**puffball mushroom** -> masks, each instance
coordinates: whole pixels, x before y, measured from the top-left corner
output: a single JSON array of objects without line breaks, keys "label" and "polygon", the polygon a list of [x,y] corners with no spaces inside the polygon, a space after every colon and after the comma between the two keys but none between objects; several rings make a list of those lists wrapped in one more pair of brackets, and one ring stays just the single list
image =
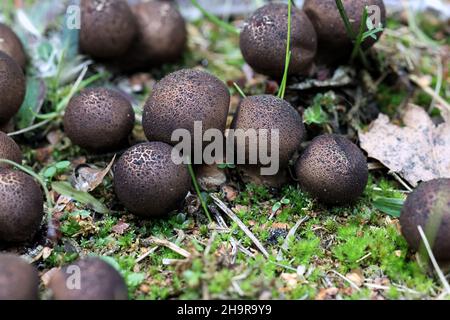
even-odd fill
[{"label": "puffball mushroom", "polygon": [[130,69],[135,69],[148,66],[153,66],[168,63],[175,62],[181,58],[185,50],[187,43],[187,37],[186,22],[178,10],[175,4],[165,1],[152,1],[148,2],[141,2],[131,7],[137,24],[137,36],[131,47],[123,58],[121,63],[126,65],[121,68]]},{"label": "puffball mushroom", "polygon": [[[317,33],[318,41],[318,54],[319,60],[328,61],[335,61],[344,58],[348,58],[354,46],[352,40],[348,34],[343,21],[336,4],[335,0],[305,0],[303,9],[309,17]],[[351,25],[355,37],[359,32],[364,9],[368,6],[376,6],[375,13],[379,12],[379,19],[384,27],[386,20],[386,10],[383,0],[343,0],[342,2]],[[362,44],[362,48],[369,49],[377,40],[371,37],[368,37]],[[380,37],[382,32],[376,34],[377,39]]]},{"label": "puffball mushroom", "polygon": [[441,178],[421,183],[413,192],[409,194],[401,212],[400,222],[402,233],[412,249],[419,250],[422,240],[418,229],[418,225],[422,227],[432,248],[432,252],[437,260],[445,262],[450,262],[450,179]]},{"label": "puffball mushroom", "polygon": [[43,216],[43,195],[39,186],[32,177],[20,171],[16,171],[4,168],[0,168],[0,241],[9,242],[23,242],[32,239],[38,230],[40,226]]},{"label": "puffball mushroom", "polygon": [[24,99],[26,90],[26,80],[21,68],[11,57],[0,50],[0,123],[6,123],[17,113]]},{"label": "puffball mushroom", "polygon": [[194,137],[194,121],[201,121],[203,133],[209,129],[215,128],[223,132],[225,130],[230,101],[230,94],[228,89],[222,81],[210,74],[202,71],[191,69],[185,69],[169,74],[158,83],[155,86],[150,97],[145,104],[143,116],[143,126],[145,134],[149,141],[161,141],[172,145],[178,143],[171,141],[172,132],[177,129],[186,129],[190,132],[192,137]]},{"label": "puffball mushroom", "polygon": [[[81,259],[64,267],[56,272],[50,279],[49,286],[55,300],[128,300],[128,295],[127,288],[124,280],[117,270],[102,259],[93,257]],[[79,282],[71,281],[75,275],[79,275]],[[75,287],[71,287],[67,284],[73,284]],[[77,283],[80,287],[76,287]]]},{"label": "puffball mushroom", "polygon": [[0,50],[12,57],[22,69],[25,69],[27,60],[24,48],[22,43],[16,34],[11,28],[4,24],[0,22]]},{"label": "puffball mushroom", "polygon": [[100,151],[113,150],[121,147],[127,144],[128,137],[134,126],[135,116],[131,103],[118,92],[105,88],[85,89],[78,95],[71,99],[66,110],[64,117],[64,126],[65,132],[74,144],[91,151]]},{"label": "puffball mushroom", "polygon": [[38,300],[38,295],[39,279],[37,271],[21,257],[10,254],[0,254],[0,300]]},{"label": "puffball mushroom", "polygon": [[327,134],[315,138],[303,153],[296,164],[296,173],[301,188],[323,203],[333,205],[343,205],[351,203],[361,196],[366,186],[368,179],[368,169],[366,159],[364,155],[360,149],[348,139],[342,136],[333,134]]},{"label": "puffball mushroom", "polygon": [[[245,60],[254,70],[260,73],[277,78],[281,78],[284,72],[285,64],[286,47],[288,28],[288,4],[274,3],[263,6],[257,10],[252,16],[248,18],[240,35],[240,47]],[[306,14],[302,10],[293,7],[291,17],[291,48],[292,54],[288,72],[291,75],[303,75],[308,74],[315,56],[317,47],[317,37],[313,25]]]},{"label": "puffball mushroom", "polygon": [[[15,142],[15,141],[8,136],[4,133],[0,131],[0,159],[4,159],[13,161],[19,164],[22,162],[22,153],[19,147]],[[0,162],[0,168],[7,168],[10,166],[8,165]]]},{"label": "puffball mushroom", "polygon": [[[256,130],[258,138],[261,133],[257,131],[263,129],[268,130],[267,142],[271,141],[272,134],[271,130],[279,130],[279,163],[281,168],[286,168],[292,156],[300,147],[300,145],[304,139],[306,131],[300,114],[286,101],[271,95],[261,95],[244,98],[241,102],[232,124],[233,130]],[[248,162],[248,152],[253,144],[259,151],[259,141],[251,141],[248,139],[235,139],[235,147],[239,150],[246,150],[246,159]]]},{"label": "puffball mushroom", "polygon": [[81,27],[79,37],[81,51],[95,58],[112,58],[122,56],[129,48],[137,33],[137,27],[135,19],[126,0],[81,0]]},{"label": "puffball mushroom", "polygon": [[123,154],[115,166],[114,177],[115,191],[118,198],[123,205],[133,214],[146,218],[158,217],[168,213],[179,205],[183,200],[189,191],[191,184],[191,180],[187,166],[183,164],[178,165],[173,162],[171,156],[173,148],[169,145],[162,142],[150,142],[136,145],[131,148]]}]

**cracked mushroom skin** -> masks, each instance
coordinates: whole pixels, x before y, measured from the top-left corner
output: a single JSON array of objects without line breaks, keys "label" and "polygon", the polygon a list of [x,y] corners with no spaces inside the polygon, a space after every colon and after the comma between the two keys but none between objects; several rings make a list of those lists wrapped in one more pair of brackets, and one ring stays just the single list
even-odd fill
[{"label": "cracked mushroom skin", "polygon": [[4,24],[0,22],[0,50],[12,57],[23,70],[25,70],[27,60],[24,48],[22,43],[16,34],[11,28]]},{"label": "cracked mushroom skin", "polygon": [[64,115],[64,131],[73,143],[87,150],[98,152],[104,151],[115,150],[128,144],[128,137],[132,131],[134,126],[135,116],[133,109],[129,101],[116,91],[104,88],[96,88],[92,89],[85,89],[78,95],[71,99]]},{"label": "cracked mushroom skin", "polygon": [[[12,138],[11,138],[4,133],[0,131],[0,159],[4,159],[12,161],[21,164],[22,160],[22,153],[19,147]],[[0,163],[0,168],[7,168],[11,167],[9,165],[4,163]]]},{"label": "cracked mushroom skin", "polygon": [[[88,258],[80,259],[73,263],[64,267],[56,272],[50,279],[49,286],[52,292],[54,300],[128,300],[128,292],[127,287],[123,278],[111,265],[99,258],[90,257]],[[67,284],[72,283],[70,278],[74,276],[76,272],[79,276],[79,288],[69,288]]]},{"label": "cracked mushroom skin", "polygon": [[21,257],[10,254],[0,254],[0,300],[38,300],[38,295],[39,279],[38,274],[34,267],[29,264],[23,259]]},{"label": "cracked mushroom skin", "polygon": [[22,70],[18,64],[8,55],[0,51],[0,123],[7,123],[18,111],[25,98],[26,86],[26,81]]},{"label": "cracked mushroom skin", "polygon": [[[245,60],[254,70],[262,74],[277,78],[282,78],[285,67],[286,46],[288,26],[288,5],[278,3],[276,4],[269,4],[257,10],[253,15],[248,18],[240,35],[240,47]],[[291,41],[291,48],[292,54],[288,72],[291,75],[307,75],[311,69],[317,48],[317,37],[313,25],[306,14],[301,10],[297,8],[292,8]]]},{"label": "cracked mushroom skin", "polygon": [[230,94],[228,89],[222,81],[210,74],[202,71],[191,69],[185,69],[170,74],[156,84],[150,97],[145,104],[143,116],[143,125],[146,137],[150,141],[161,141],[173,145],[177,143],[171,140],[172,134],[176,129],[185,129],[189,131],[194,138],[194,122],[201,121],[203,133],[209,129],[217,129],[223,132],[225,130],[230,101]]},{"label": "cracked mushroom skin", "polygon": [[296,173],[301,189],[307,192],[324,204],[333,205],[346,205],[355,202],[363,193],[368,181],[368,169],[366,159],[363,153],[358,147],[345,137],[339,135],[327,134],[315,138],[303,153],[297,162],[296,167]]},{"label": "cracked mushroom skin", "polygon": [[105,59],[118,57],[124,54],[130,47],[137,33],[137,26],[133,14],[126,0],[81,0],[81,26],[79,38],[80,46],[81,51],[95,58]]},{"label": "cracked mushroom skin", "polygon": [[[305,138],[306,133],[301,115],[286,101],[271,95],[261,95],[255,96],[247,97],[241,101],[232,124],[232,128],[236,130],[257,130],[258,141],[253,143],[248,139],[243,140],[236,138],[236,150],[246,150],[246,160],[249,159],[249,151],[252,145],[256,145],[259,151],[259,134],[258,130],[268,130],[267,141],[269,142],[268,147],[270,151],[271,130],[279,130],[279,160],[280,168],[286,168],[294,153],[299,149],[302,142]],[[258,159],[258,167],[261,165]]]},{"label": "cracked mushroom skin", "polygon": [[[353,42],[349,37],[343,21],[336,5],[335,0],[305,0],[303,9],[309,17],[317,33],[318,41],[318,58],[322,61],[335,61],[350,57],[350,54],[353,48]],[[380,21],[385,27],[386,17],[386,10],[383,0],[343,0],[342,2],[352,27],[353,32],[356,36],[359,33],[363,11],[366,6],[378,6],[380,15]],[[362,44],[363,49],[367,49],[373,46],[376,40],[369,36]],[[381,32],[376,34],[377,38],[381,37]]]},{"label": "cracked mushroom skin", "polygon": [[169,145],[162,142],[150,142],[136,145],[132,147],[124,153],[115,166],[114,177],[115,191],[117,196],[120,201],[131,213],[144,218],[150,218],[162,216],[177,208],[189,192],[191,185],[191,181],[187,166],[183,164],[178,165],[173,162],[171,156],[173,148]]},{"label": "cracked mushroom skin", "polygon": [[32,239],[38,230],[40,226],[43,216],[43,195],[39,186],[32,177],[20,171],[15,171],[4,168],[0,170],[0,241],[9,242],[24,242]]},{"label": "cracked mushroom skin", "polygon": [[408,197],[401,211],[400,222],[402,233],[409,245],[413,250],[418,251],[423,242],[417,226],[421,226],[426,235],[436,259],[443,262],[450,262],[450,179],[441,178],[421,183]]}]

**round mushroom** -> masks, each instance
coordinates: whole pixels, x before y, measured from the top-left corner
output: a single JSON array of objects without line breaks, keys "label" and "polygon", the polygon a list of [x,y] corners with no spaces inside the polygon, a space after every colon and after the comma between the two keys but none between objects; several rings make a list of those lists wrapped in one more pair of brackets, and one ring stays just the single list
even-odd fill
[{"label": "round mushroom", "polygon": [[79,37],[81,51],[95,58],[112,58],[121,56],[129,49],[137,33],[137,27],[135,19],[127,2],[123,0],[81,0],[81,27]]},{"label": "round mushroom", "polygon": [[0,51],[4,52],[14,59],[17,63],[23,70],[25,69],[27,60],[24,48],[22,43],[16,34],[11,28],[4,24],[0,22]]},{"label": "round mushroom", "polygon": [[324,203],[332,205],[343,205],[351,203],[357,200],[362,194],[367,184],[368,178],[368,169],[366,159],[364,155],[360,149],[348,139],[342,136],[333,134],[327,134],[315,138],[301,156],[296,165],[296,173],[301,188]]},{"label": "round mushroom", "polygon": [[421,226],[427,237],[428,241],[432,247],[432,252],[437,260],[445,262],[450,262],[450,179],[441,178],[421,183],[413,192],[409,194],[401,212],[400,222],[402,233],[410,246],[413,250],[417,251],[422,243],[422,239],[417,226]]},{"label": "round mushroom", "polygon": [[134,63],[144,65],[158,65],[164,63],[175,62],[180,59],[184,52],[187,42],[187,33],[185,20],[177,9],[175,4],[161,1],[154,1],[150,2],[141,2],[131,7],[135,17],[138,27],[137,39],[132,47],[129,51],[129,60],[134,60]]},{"label": "round mushroom", "polygon": [[[4,133],[0,131],[0,159],[4,159],[8,160],[13,161],[19,164],[22,162],[22,153],[19,147],[15,142],[15,141],[8,136]],[[0,163],[0,168],[7,168],[11,167],[9,165],[4,163]]]},{"label": "round mushroom", "polygon": [[133,109],[129,101],[123,97],[120,93],[106,88],[85,89],[78,95],[71,99],[66,110],[64,117],[64,128],[67,135],[73,143],[91,151],[105,151],[114,150],[126,145],[130,134],[134,126],[135,116]]},{"label": "round mushroom", "polygon": [[[110,264],[99,258],[92,257],[79,260],[58,270],[50,279],[49,286],[55,300],[128,300],[128,291],[123,277]],[[80,276],[76,280],[74,276]]]},{"label": "round mushroom", "polygon": [[158,217],[168,213],[172,210],[177,208],[187,194],[191,185],[191,181],[187,166],[183,164],[178,165],[173,162],[171,156],[173,148],[169,145],[161,142],[150,142],[136,145],[125,152],[116,164],[114,175],[115,192],[121,203],[133,214],[146,218]]},{"label": "round mushroom", "polygon": [[0,254],[0,300],[38,300],[38,295],[39,279],[38,274],[34,267],[33,267],[20,257],[10,254]]},{"label": "round mushroom", "polygon": [[[246,160],[246,165],[253,165],[262,166],[260,157],[259,159],[261,134],[265,134],[263,130],[267,133],[266,137],[262,136],[267,144],[269,154],[275,156],[274,151],[271,150],[271,143],[273,130],[278,130],[279,138],[279,144],[278,149],[279,155],[278,159],[280,168],[286,168],[294,153],[299,149],[301,144],[305,137],[305,128],[300,114],[286,101],[271,95],[260,95],[248,97],[242,100],[238,108],[232,124],[232,129],[250,133],[250,130],[256,130],[255,139],[241,139],[237,136],[235,140],[236,154],[238,155],[239,150],[245,150]],[[258,157],[258,161],[250,164],[249,159],[251,149],[254,155]]]},{"label": "round mushroom", "polygon": [[209,129],[217,129],[223,132],[225,130],[230,101],[230,94],[228,89],[222,81],[210,74],[202,71],[191,69],[185,69],[169,74],[158,83],[155,86],[150,97],[146,103],[144,108],[143,119],[143,126],[146,136],[149,141],[160,141],[173,145],[177,143],[171,140],[172,134],[176,129],[186,129],[191,133],[191,137],[196,137],[194,134],[194,122],[201,121],[203,133]]},{"label": "round mushroom", "polygon": [[[352,40],[348,34],[343,21],[336,4],[335,0],[305,0],[303,9],[309,17],[317,33],[318,41],[318,58],[319,62],[329,62],[338,61],[349,57],[354,45]],[[385,25],[386,19],[386,10],[383,0],[344,0],[343,3],[345,10],[351,24],[352,29],[355,36],[359,33],[364,8],[369,7],[374,8],[375,16],[379,13],[379,23]],[[369,49],[377,40],[369,36],[362,44],[362,48]],[[380,37],[382,32],[376,34],[377,39]]]},{"label": "round mushroom", "polygon": [[17,113],[24,99],[26,90],[26,81],[22,70],[15,60],[5,53],[0,50],[0,123],[6,123]]},{"label": "round mushroom", "polygon": [[[288,5],[279,3],[273,3],[264,6],[257,10],[252,16],[248,18],[240,35],[240,47],[245,60],[254,70],[260,73],[277,78],[281,78],[284,72],[285,66],[286,45],[288,28]],[[297,8],[292,8],[291,23],[291,48],[292,54],[288,72],[291,75],[305,75],[309,73],[311,67],[316,54],[317,44],[317,37],[313,25],[306,14],[301,10]]]},{"label": "round mushroom", "polygon": [[38,230],[40,226],[43,216],[43,196],[39,186],[32,177],[20,171],[16,171],[0,167],[0,241],[11,242],[23,242],[32,239]]}]

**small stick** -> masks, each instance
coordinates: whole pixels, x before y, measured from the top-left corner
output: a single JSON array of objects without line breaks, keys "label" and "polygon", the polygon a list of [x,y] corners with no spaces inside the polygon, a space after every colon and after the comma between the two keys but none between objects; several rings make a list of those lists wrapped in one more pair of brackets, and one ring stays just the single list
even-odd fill
[{"label": "small stick", "polygon": [[306,216],[301,219],[297,221],[297,222],[291,229],[285,239],[283,244],[278,252],[276,259],[277,261],[281,261],[283,258],[283,251],[284,251],[288,250],[289,244],[289,240],[294,236],[297,231],[297,230],[302,223],[309,219],[309,218],[310,217]]},{"label": "small stick", "polygon": [[177,253],[186,258],[190,258],[192,256],[189,252],[175,244],[167,240],[157,238],[152,236],[151,238],[150,236],[150,241],[157,245],[166,247],[167,248]]},{"label": "small stick", "polygon": [[268,252],[257,238],[237,216],[233,211],[226,206],[226,204],[221,201],[217,196],[217,195],[212,194],[211,197],[218,207],[232,220],[238,225],[241,229],[252,241],[261,252],[266,258],[269,258],[269,254]]}]

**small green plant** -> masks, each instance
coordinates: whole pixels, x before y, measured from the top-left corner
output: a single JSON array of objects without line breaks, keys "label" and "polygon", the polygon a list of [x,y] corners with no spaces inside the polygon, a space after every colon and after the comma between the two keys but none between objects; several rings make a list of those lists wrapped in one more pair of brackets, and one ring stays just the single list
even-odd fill
[{"label": "small green plant", "polygon": [[287,84],[288,78],[288,74],[291,57],[291,52],[290,48],[291,44],[291,23],[292,17],[291,19],[292,11],[292,1],[290,0],[288,2],[288,27],[287,34],[286,49],[285,68],[281,84],[278,93],[278,98],[284,99]]},{"label": "small green plant", "polygon": [[222,170],[227,169],[234,169],[237,167],[233,164],[229,163],[220,163],[222,164],[218,164],[217,167]]},{"label": "small green plant", "polygon": [[291,203],[289,199],[283,197],[280,201],[278,201],[273,205],[272,209],[272,213],[274,213],[280,209],[283,205],[289,205]]},{"label": "small green plant", "polygon": [[69,168],[71,164],[70,161],[60,161],[46,168],[42,173],[43,177],[47,179],[47,180],[51,180],[56,176],[63,173]]}]

